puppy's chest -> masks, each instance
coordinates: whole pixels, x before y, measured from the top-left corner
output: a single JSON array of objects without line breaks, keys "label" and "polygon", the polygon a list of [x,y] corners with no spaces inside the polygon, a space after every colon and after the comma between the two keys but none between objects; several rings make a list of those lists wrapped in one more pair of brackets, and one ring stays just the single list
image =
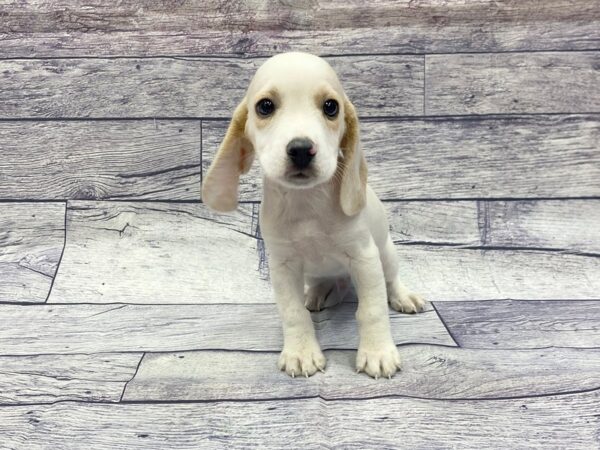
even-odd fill
[{"label": "puppy's chest", "polygon": [[333,230],[325,224],[316,220],[306,220],[293,224],[290,228],[290,234],[288,238],[294,251],[307,260],[315,262],[323,261],[324,257],[336,253],[337,249]]},{"label": "puppy's chest", "polygon": [[287,223],[279,229],[278,235],[275,239],[286,246],[290,252],[300,257],[307,263],[314,265],[328,265],[338,260],[342,253],[336,240],[336,235],[340,232],[328,223],[315,219],[306,219]]}]

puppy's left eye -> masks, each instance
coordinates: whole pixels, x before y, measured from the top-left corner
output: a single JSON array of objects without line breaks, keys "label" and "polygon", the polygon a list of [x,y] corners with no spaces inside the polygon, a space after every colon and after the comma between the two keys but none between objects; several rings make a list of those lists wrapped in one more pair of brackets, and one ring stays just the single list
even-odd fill
[{"label": "puppy's left eye", "polygon": [[335,118],[339,112],[339,108],[337,100],[329,99],[324,102],[323,107],[323,111],[325,115],[329,118]]},{"label": "puppy's left eye", "polygon": [[256,106],[256,111],[259,116],[265,117],[269,116],[274,112],[275,108],[275,106],[272,100],[267,98],[262,99],[257,102]]}]

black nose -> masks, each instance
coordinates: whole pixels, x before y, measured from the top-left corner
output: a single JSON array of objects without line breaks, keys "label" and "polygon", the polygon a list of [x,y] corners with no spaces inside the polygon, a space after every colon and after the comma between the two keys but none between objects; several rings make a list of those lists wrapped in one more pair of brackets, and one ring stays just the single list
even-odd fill
[{"label": "black nose", "polygon": [[313,158],[315,153],[313,149],[314,144],[309,138],[296,138],[291,140],[287,146],[287,153],[295,167],[298,169],[305,169],[310,163]]}]

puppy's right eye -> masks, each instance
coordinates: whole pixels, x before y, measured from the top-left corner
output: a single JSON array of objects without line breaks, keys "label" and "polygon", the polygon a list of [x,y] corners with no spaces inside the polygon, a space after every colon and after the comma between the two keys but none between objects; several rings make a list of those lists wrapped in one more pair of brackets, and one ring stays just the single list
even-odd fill
[{"label": "puppy's right eye", "polygon": [[258,115],[262,117],[266,117],[270,115],[274,112],[275,108],[273,101],[267,98],[258,101],[256,105],[256,111]]}]

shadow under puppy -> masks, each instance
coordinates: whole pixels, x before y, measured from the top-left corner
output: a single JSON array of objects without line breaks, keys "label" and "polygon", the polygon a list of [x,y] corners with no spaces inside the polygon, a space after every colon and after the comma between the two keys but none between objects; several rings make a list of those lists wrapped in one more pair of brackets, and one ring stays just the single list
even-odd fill
[{"label": "shadow under puppy", "polygon": [[283,325],[284,347],[279,359],[279,368],[292,376],[303,374],[309,376],[325,368],[326,360],[320,348],[308,309],[318,309],[337,279],[350,275],[359,299],[356,316],[359,327],[360,340],[355,367],[373,377],[390,377],[399,369],[400,357],[391,335],[387,302],[397,311],[411,313],[421,311],[425,303],[420,297],[409,292],[399,279],[397,256],[390,235],[383,205],[367,183],[367,167],[359,142],[359,126],[356,111],[346,95],[334,71],[326,61],[314,55],[292,52],[271,57],[258,69],[243,99],[235,111],[226,135],[203,182],[202,199],[209,207],[219,211],[231,211],[237,207],[239,176],[250,169],[254,156],[258,158],[264,177],[260,224],[268,255],[273,287]]}]

